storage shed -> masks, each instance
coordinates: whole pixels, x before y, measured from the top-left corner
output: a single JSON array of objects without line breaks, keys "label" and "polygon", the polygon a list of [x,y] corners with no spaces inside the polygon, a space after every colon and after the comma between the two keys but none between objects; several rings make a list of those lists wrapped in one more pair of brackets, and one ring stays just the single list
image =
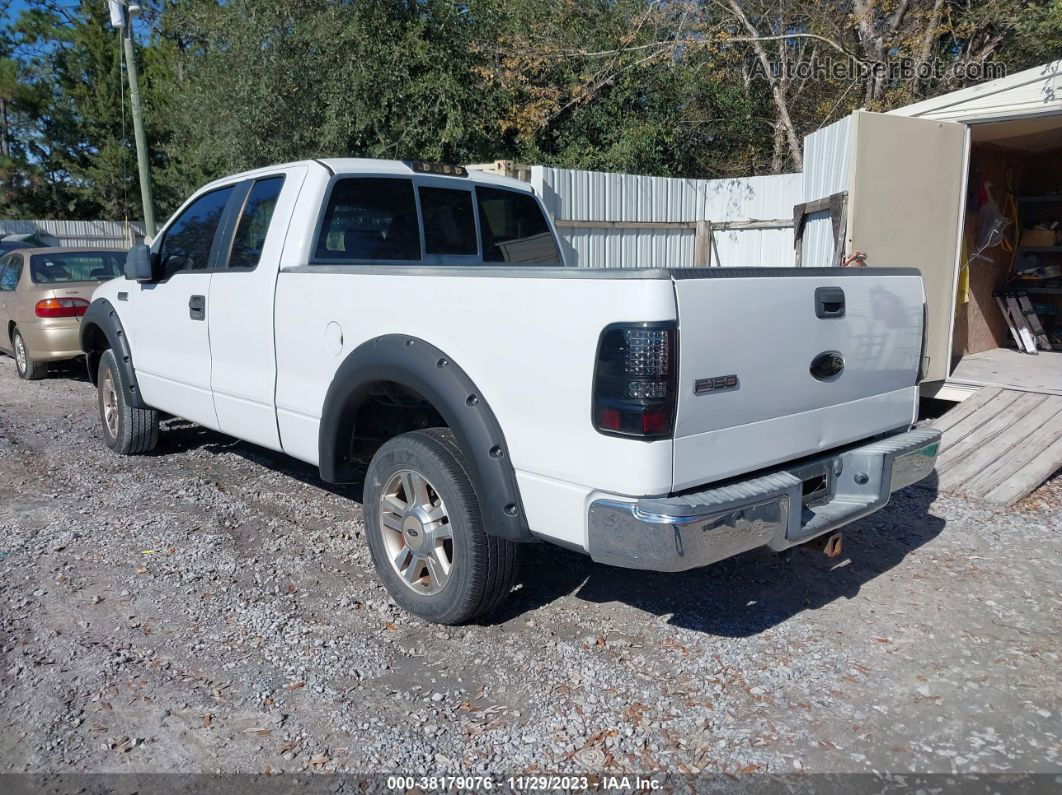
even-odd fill
[{"label": "storage shed", "polygon": [[950,342],[950,373],[934,392],[936,396],[961,400],[977,386],[1000,386],[1062,395],[1062,64],[1061,60],[892,111],[895,116],[962,124],[966,128],[965,158],[966,187],[960,198],[960,233],[954,270],[955,287]]}]

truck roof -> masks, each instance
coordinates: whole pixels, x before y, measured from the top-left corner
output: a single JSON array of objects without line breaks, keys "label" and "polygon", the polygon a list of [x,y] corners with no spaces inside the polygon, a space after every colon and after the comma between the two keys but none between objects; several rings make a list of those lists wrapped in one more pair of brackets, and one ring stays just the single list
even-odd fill
[{"label": "truck roof", "polygon": [[[226,176],[210,183],[210,185],[226,183],[252,177],[282,168],[300,165],[327,169],[336,174],[371,174],[412,176],[420,172],[414,170],[411,163],[420,161],[405,161],[363,158],[329,158],[325,159],[310,159],[275,165]],[[449,176],[433,172],[430,176],[451,179],[478,184],[495,185],[515,190],[533,192],[531,186],[526,182],[478,170],[467,170],[466,176]]]}]

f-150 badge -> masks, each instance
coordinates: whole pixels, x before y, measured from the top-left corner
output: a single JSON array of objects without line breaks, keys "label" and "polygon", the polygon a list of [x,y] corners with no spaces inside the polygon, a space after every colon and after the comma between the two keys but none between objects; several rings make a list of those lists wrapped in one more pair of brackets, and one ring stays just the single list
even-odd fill
[{"label": "f-150 badge", "polygon": [[727,391],[733,391],[739,388],[739,380],[736,374],[715,377],[696,380],[694,384],[694,391],[695,395],[704,395]]}]

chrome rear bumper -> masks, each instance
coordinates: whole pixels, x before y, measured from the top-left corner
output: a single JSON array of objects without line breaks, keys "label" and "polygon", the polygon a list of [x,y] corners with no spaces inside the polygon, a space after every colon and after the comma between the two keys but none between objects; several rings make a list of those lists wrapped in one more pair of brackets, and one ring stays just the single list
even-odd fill
[{"label": "chrome rear bumper", "polygon": [[866,445],[823,456],[744,481],[681,496],[662,498],[644,498],[635,502],[607,499],[594,500],[589,509],[588,552],[595,561],[630,568],[661,571],[679,571],[703,566],[763,545],[779,551],[809,540],[872,513],[887,504],[891,493],[925,478],[932,472],[939,448],[940,432],[934,429],[921,429],[895,435]]}]

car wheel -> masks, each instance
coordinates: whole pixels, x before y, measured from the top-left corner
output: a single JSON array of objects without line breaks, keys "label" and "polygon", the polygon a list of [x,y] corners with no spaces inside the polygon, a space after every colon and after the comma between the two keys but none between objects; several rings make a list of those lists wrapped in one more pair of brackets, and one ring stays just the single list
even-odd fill
[{"label": "car wheel", "polygon": [[17,373],[21,379],[28,380],[38,380],[44,378],[48,371],[48,362],[40,362],[32,360],[27,346],[20,332],[17,328],[13,331],[12,342]]},{"label": "car wheel", "polygon": [[158,441],[159,425],[158,411],[151,409],[142,409],[131,406],[126,399],[122,373],[111,350],[106,350],[100,360],[97,382],[99,410],[105,444],[114,452],[124,455],[134,455],[148,452],[154,449]]},{"label": "car wheel", "polygon": [[367,471],[363,504],[367,536],[375,568],[392,598],[405,610],[429,622],[456,625],[486,615],[503,602],[513,587],[516,574],[516,543],[485,534],[478,500],[466,470],[465,457],[449,429],[435,428],[407,433],[389,440],[376,452]]}]

